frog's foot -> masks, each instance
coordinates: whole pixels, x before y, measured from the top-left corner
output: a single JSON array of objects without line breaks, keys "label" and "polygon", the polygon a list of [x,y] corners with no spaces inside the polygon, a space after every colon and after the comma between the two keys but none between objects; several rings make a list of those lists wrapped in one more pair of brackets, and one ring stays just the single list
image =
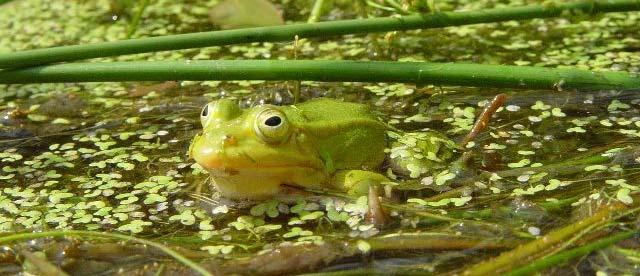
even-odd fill
[{"label": "frog's foot", "polygon": [[379,186],[381,183],[390,181],[388,178],[381,174],[375,172],[360,170],[346,170],[344,171],[339,171],[335,173],[333,182],[336,187],[345,191],[349,194],[356,195],[367,195],[369,192],[369,186]]},{"label": "frog's foot", "polygon": [[334,184],[339,188],[345,190],[348,194],[361,196],[366,195],[368,199],[368,208],[365,216],[368,222],[369,222],[380,228],[386,226],[389,220],[387,215],[382,206],[379,196],[380,184],[391,181],[388,178],[381,174],[369,171],[359,170],[348,170],[344,171],[338,171],[334,176]]}]

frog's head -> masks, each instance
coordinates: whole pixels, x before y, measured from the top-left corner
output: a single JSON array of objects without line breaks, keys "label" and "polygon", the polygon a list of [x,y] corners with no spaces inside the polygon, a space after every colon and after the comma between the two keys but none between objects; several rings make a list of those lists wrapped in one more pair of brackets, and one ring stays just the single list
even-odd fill
[{"label": "frog's head", "polygon": [[237,101],[226,99],[207,103],[201,113],[202,133],[196,136],[191,145],[189,153],[197,163],[210,172],[214,186],[226,197],[235,198],[260,198],[269,196],[278,192],[281,183],[322,182],[326,176],[325,168],[310,137],[304,134],[299,125],[290,120],[288,114],[293,116],[295,107],[282,107],[270,105],[263,105],[244,110],[239,109]]}]

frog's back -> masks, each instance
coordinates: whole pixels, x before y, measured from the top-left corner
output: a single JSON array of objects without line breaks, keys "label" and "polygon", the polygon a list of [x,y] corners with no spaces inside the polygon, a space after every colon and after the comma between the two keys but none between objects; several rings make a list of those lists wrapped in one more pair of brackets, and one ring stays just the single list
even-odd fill
[{"label": "frog's back", "polygon": [[315,122],[328,122],[347,121],[359,118],[364,118],[373,120],[377,120],[367,105],[326,98],[318,98],[316,99],[310,100],[300,104],[297,104],[296,107],[303,111],[304,116],[310,121]]},{"label": "frog's back", "polygon": [[296,106],[303,118],[308,129],[313,128],[317,130],[313,132],[317,135],[319,149],[324,157],[330,159],[331,166],[336,170],[347,169],[358,169],[375,170],[380,167],[385,157],[384,150],[386,146],[386,128],[371,111],[367,105],[340,101],[335,99],[321,98],[305,102]]}]

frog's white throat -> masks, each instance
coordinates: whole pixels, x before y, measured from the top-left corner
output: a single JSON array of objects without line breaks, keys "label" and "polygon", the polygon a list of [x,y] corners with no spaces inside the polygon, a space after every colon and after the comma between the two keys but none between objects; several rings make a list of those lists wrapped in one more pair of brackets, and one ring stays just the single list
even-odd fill
[{"label": "frog's white throat", "polygon": [[329,179],[328,175],[325,171],[307,167],[271,167],[267,168],[248,168],[236,170],[213,169],[209,170],[211,177],[211,184],[225,197],[236,199],[262,199],[272,197],[280,192],[280,186],[284,184],[303,187],[323,187]]}]

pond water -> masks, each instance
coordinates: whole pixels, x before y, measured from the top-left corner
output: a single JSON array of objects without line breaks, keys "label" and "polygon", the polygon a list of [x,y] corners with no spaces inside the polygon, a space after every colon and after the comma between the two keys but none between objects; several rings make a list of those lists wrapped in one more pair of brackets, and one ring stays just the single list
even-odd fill
[{"label": "pond water", "polygon": [[[249,81],[160,82],[156,83],[87,83],[0,85],[0,238],[16,233],[71,229],[124,234],[162,243],[216,274],[281,274],[327,272],[338,274],[452,274],[489,260],[520,245],[548,239],[549,247],[514,256],[514,260],[533,260],[626,231],[638,229],[637,210],[640,166],[640,97],[637,90],[517,90],[386,83],[345,83]],[[281,105],[291,104],[299,86],[302,101],[325,96],[369,105],[380,119],[401,130],[414,133],[433,129],[458,142],[467,134],[484,105],[499,93],[507,94],[507,101],[490,120],[489,127],[464,149],[472,158],[464,180],[450,179],[447,167],[424,172],[409,168],[410,175],[400,175],[381,195],[388,221],[382,226],[372,224],[365,214],[368,207],[366,196],[354,196],[331,190],[311,190],[266,201],[246,202],[218,198],[208,183],[208,174],[186,155],[192,138],[201,131],[199,112],[207,102],[222,98],[239,98],[242,108],[268,103]],[[263,43],[141,54],[91,60],[96,62],[142,60],[225,59],[321,59],[460,62],[578,68],[599,71],[640,71],[640,11],[595,16],[508,22],[415,31],[303,40],[294,51],[293,42]],[[125,39],[130,32],[133,38],[217,29],[209,20],[209,11],[218,1],[150,1],[137,26],[131,23],[139,6],[125,1],[57,1],[21,0],[0,5],[0,52]],[[102,274],[183,274],[196,273],[155,248],[115,239],[74,236],[17,241],[0,248],[0,274],[40,273],[51,264],[72,275]],[[640,274],[637,237],[552,268],[546,274]],[[394,14],[371,6],[338,0],[327,2],[321,21]],[[437,1],[440,10],[478,9],[529,4],[537,1],[481,1]],[[274,1],[287,22],[305,22],[314,1]],[[386,166],[379,172],[390,173]]]}]

